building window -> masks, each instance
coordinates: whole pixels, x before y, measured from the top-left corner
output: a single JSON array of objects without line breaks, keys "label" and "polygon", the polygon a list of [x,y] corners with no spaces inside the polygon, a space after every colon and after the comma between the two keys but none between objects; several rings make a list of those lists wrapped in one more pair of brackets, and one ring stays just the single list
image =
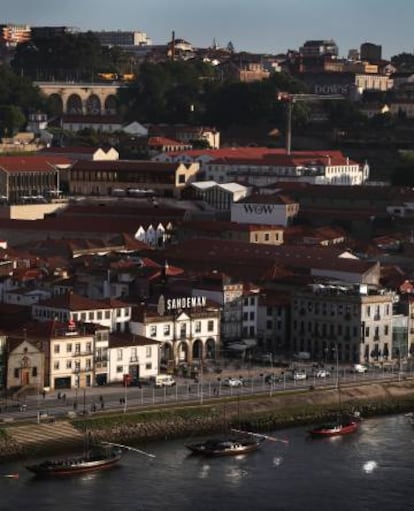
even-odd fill
[{"label": "building window", "polygon": [[102,311],[98,311],[97,314],[97,320],[101,320],[103,319],[103,315]]},{"label": "building window", "polygon": [[55,361],[54,364],[54,370],[59,370],[59,365],[60,367],[59,361]]},{"label": "building window", "polygon": [[72,360],[67,360],[66,363],[66,367],[67,369],[71,369],[72,367]]},{"label": "building window", "polygon": [[116,367],[116,372],[119,373],[123,373],[123,367],[124,366],[120,365]]},{"label": "building window", "polygon": [[70,353],[72,350],[72,344],[70,343],[66,345],[66,349],[67,353]]},{"label": "building window", "polygon": [[150,328],[150,337],[156,337],[157,333],[157,329],[156,325],[151,325]]},{"label": "building window", "polygon": [[131,350],[131,362],[136,362],[138,360],[137,355],[137,349],[136,347],[132,347]]},{"label": "building window", "polygon": [[207,326],[207,331],[210,332],[214,331],[214,322],[213,320],[209,320]]},{"label": "building window", "polygon": [[37,367],[33,367],[32,370],[32,375],[33,377],[37,377],[38,373],[37,371]]},{"label": "building window", "polygon": [[255,318],[255,314],[254,312],[250,312],[250,318],[249,318],[252,322]]},{"label": "building window", "polygon": [[19,370],[20,369],[16,368],[14,370],[14,376],[15,378],[19,378]]},{"label": "building window", "polygon": [[121,349],[117,349],[117,361],[122,361],[123,357],[123,350]]},{"label": "building window", "polygon": [[82,321],[86,321],[86,313],[84,312],[80,314],[81,320]]},{"label": "building window", "polygon": [[80,343],[76,343],[75,346],[75,355],[79,355],[81,350],[81,345]]},{"label": "building window", "polygon": [[60,352],[60,346],[59,344],[55,344],[54,347],[54,352],[55,354],[59,354]]},{"label": "building window", "polygon": [[145,367],[147,371],[148,370],[151,370],[152,368],[152,363],[146,363]]},{"label": "building window", "polygon": [[195,324],[195,331],[196,333],[200,333],[201,331],[201,321],[196,321]]},{"label": "building window", "polygon": [[273,327],[273,322],[271,320],[267,320],[266,323],[266,329],[271,330]]},{"label": "building window", "polygon": [[185,182],[185,174],[179,174],[178,177],[178,183],[180,184],[184,184]]},{"label": "building window", "polygon": [[106,311],[105,312],[105,319],[110,319],[110,311],[108,310]]},{"label": "building window", "polygon": [[88,316],[89,321],[93,321],[94,319],[94,312],[90,312],[89,311]]},{"label": "building window", "polygon": [[146,346],[146,357],[149,358],[152,356],[152,347],[150,346]]},{"label": "building window", "polygon": [[164,336],[169,336],[170,334],[170,325],[164,325],[163,332],[164,332]]}]

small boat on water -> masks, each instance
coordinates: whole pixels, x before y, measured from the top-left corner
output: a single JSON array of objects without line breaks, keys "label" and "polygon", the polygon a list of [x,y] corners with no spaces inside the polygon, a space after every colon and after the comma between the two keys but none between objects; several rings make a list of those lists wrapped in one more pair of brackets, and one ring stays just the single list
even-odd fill
[{"label": "small boat on water", "polygon": [[121,460],[123,454],[123,450],[109,446],[99,446],[92,449],[83,455],[75,457],[46,460],[40,463],[26,466],[27,469],[38,476],[64,476],[107,469],[113,466]]},{"label": "small boat on water", "polygon": [[330,437],[350,434],[356,432],[358,429],[359,425],[358,421],[354,420],[348,420],[346,421],[340,421],[321,425],[314,428],[308,431],[309,435],[315,438],[322,437]]},{"label": "small boat on water", "polygon": [[201,455],[214,457],[219,456],[237,455],[249,453],[255,451],[260,448],[266,437],[249,438],[245,438],[210,439],[209,439],[204,442],[195,444],[185,445],[192,453]]}]

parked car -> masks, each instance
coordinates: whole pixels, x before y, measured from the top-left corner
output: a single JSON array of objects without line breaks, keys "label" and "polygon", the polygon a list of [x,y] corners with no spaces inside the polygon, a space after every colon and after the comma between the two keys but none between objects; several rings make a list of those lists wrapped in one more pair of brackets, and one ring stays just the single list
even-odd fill
[{"label": "parked car", "polygon": [[157,387],[168,387],[176,385],[176,381],[174,379],[171,375],[158,375],[154,377],[153,376],[152,380],[156,388]]},{"label": "parked car", "polygon": [[352,370],[352,372],[357,373],[366,373],[368,369],[365,365],[359,364],[354,364]]},{"label": "parked car", "polygon": [[243,381],[239,378],[230,377],[223,380],[223,385],[230,387],[242,387],[243,385]]},{"label": "parked car", "polygon": [[278,375],[274,374],[269,374],[265,376],[265,383],[270,384],[280,383],[282,381],[280,377]]},{"label": "parked car", "polygon": [[331,375],[329,371],[324,369],[321,369],[316,372],[316,377],[319,378],[326,378],[331,376],[329,375]]},{"label": "parked car", "polygon": [[305,371],[295,371],[293,374],[293,380],[297,381],[301,380],[305,380],[307,379],[307,375]]}]

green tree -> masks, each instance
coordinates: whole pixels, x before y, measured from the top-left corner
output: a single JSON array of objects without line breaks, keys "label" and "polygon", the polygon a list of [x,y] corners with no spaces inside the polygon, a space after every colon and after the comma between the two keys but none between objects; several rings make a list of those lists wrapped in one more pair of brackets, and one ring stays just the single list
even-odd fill
[{"label": "green tree", "polygon": [[142,122],[165,122],[176,123],[180,122],[189,123],[198,121],[203,110],[203,97],[209,80],[215,75],[211,66],[201,63],[167,61],[158,64],[144,63],[140,68],[136,80],[128,87],[120,90],[119,97],[122,112],[128,120],[138,119]]},{"label": "green tree", "polygon": [[13,68],[17,73],[35,80],[94,80],[99,72],[116,72],[118,61],[125,57],[119,49],[110,49],[101,45],[99,39],[91,32],[76,34],[65,34],[35,39],[17,46],[15,56],[11,64]]},{"label": "green tree", "polygon": [[8,105],[4,106],[0,106],[0,132],[1,136],[5,136],[12,137],[24,126],[26,122],[26,118],[22,111],[18,106],[12,105]]}]

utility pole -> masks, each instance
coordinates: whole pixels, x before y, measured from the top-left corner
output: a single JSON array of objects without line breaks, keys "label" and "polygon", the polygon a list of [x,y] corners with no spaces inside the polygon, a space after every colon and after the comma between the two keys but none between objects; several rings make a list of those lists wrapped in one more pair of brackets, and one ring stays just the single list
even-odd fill
[{"label": "utility pole", "polygon": [[286,102],[287,106],[287,118],[286,141],[286,152],[289,156],[291,153],[292,127],[292,115],[293,105],[297,102],[314,102],[328,100],[342,100],[347,99],[343,96],[338,94],[336,95],[305,94],[296,94],[285,92],[279,92],[277,98],[278,101]]}]

